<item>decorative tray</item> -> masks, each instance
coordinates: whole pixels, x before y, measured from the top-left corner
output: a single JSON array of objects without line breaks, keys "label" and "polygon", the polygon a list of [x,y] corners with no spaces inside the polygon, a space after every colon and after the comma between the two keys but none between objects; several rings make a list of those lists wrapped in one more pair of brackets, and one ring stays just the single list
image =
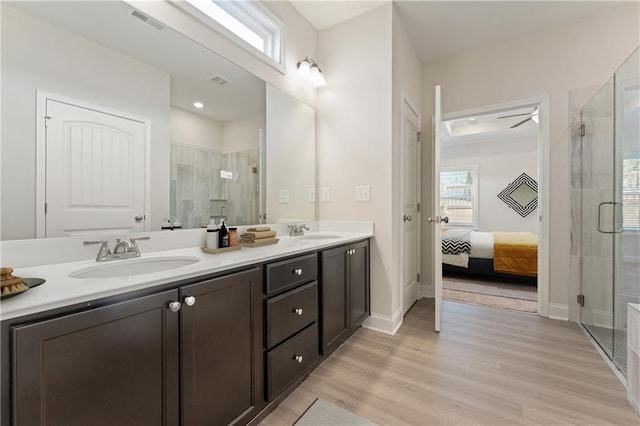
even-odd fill
[{"label": "decorative tray", "polygon": [[[46,282],[46,280],[45,279],[37,278],[22,278],[22,283],[29,289],[36,287]],[[1,300],[7,299],[24,293],[29,290],[27,290],[19,292],[5,295],[0,297]]]},{"label": "decorative tray", "polygon": [[212,249],[205,247],[200,247],[201,249],[204,253],[213,254],[217,254],[235,251],[242,249],[242,245],[235,245],[237,246],[233,246],[221,248]]}]

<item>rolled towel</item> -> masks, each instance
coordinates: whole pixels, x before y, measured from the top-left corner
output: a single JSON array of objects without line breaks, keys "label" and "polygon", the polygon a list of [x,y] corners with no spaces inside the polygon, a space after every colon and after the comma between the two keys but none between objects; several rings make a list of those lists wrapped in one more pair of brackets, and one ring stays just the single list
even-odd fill
[{"label": "rolled towel", "polygon": [[250,232],[252,233],[257,232],[270,231],[271,229],[270,227],[266,226],[256,226],[258,227],[253,227],[247,228],[246,232]]},{"label": "rolled towel", "polygon": [[242,234],[241,235],[241,239],[255,240],[269,238],[277,236],[275,231],[257,231],[255,232],[246,232]]}]

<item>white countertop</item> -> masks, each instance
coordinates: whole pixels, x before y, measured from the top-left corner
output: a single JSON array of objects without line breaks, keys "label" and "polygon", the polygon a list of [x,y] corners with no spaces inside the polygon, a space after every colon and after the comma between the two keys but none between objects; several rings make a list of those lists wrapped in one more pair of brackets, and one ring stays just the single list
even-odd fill
[{"label": "white countertop", "polygon": [[365,232],[320,232],[336,237],[325,239],[306,239],[302,237],[277,236],[281,239],[278,244],[252,248],[244,247],[240,250],[219,254],[206,254],[198,247],[184,248],[143,253],[140,259],[171,256],[181,256],[196,257],[200,259],[197,263],[169,270],[124,277],[106,278],[73,278],[68,275],[72,272],[92,266],[126,262],[130,260],[121,260],[99,263],[94,260],[88,260],[22,268],[16,268],[14,275],[26,278],[44,278],[46,282],[19,295],[0,301],[0,321],[94,300],[132,291],[148,288],[181,280],[224,271],[290,256],[306,252],[324,249],[373,237],[373,233]]}]

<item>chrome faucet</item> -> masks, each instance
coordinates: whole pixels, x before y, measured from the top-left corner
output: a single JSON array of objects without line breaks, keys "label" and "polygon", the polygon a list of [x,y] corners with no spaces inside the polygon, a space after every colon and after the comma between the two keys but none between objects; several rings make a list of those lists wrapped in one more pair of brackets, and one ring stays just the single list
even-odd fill
[{"label": "chrome faucet", "polygon": [[121,240],[120,238],[116,239],[116,245],[111,253],[107,240],[95,241],[84,241],[84,245],[100,244],[100,248],[96,257],[96,262],[103,262],[107,261],[132,258],[141,256],[140,250],[136,243],[137,240],[147,240],[151,238],[148,236],[143,237],[133,238]]},{"label": "chrome faucet", "polygon": [[309,231],[310,229],[306,224],[298,225],[297,226],[296,224],[287,226],[289,229],[289,236],[300,236],[304,235],[304,230],[305,230]]}]

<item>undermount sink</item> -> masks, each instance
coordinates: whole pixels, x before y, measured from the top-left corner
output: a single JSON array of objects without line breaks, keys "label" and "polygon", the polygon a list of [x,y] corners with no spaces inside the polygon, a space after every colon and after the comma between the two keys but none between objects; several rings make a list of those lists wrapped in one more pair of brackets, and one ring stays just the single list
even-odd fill
[{"label": "undermount sink", "polygon": [[139,258],[128,260],[113,261],[77,270],[68,275],[73,278],[107,278],[124,277],[164,271],[191,265],[198,262],[200,259],[196,257],[184,256],[166,256],[164,257]]},{"label": "undermount sink", "polygon": [[340,236],[338,235],[324,234],[315,234],[311,233],[313,234],[308,234],[301,236],[300,235],[300,239],[309,240],[328,240],[340,238]]}]

